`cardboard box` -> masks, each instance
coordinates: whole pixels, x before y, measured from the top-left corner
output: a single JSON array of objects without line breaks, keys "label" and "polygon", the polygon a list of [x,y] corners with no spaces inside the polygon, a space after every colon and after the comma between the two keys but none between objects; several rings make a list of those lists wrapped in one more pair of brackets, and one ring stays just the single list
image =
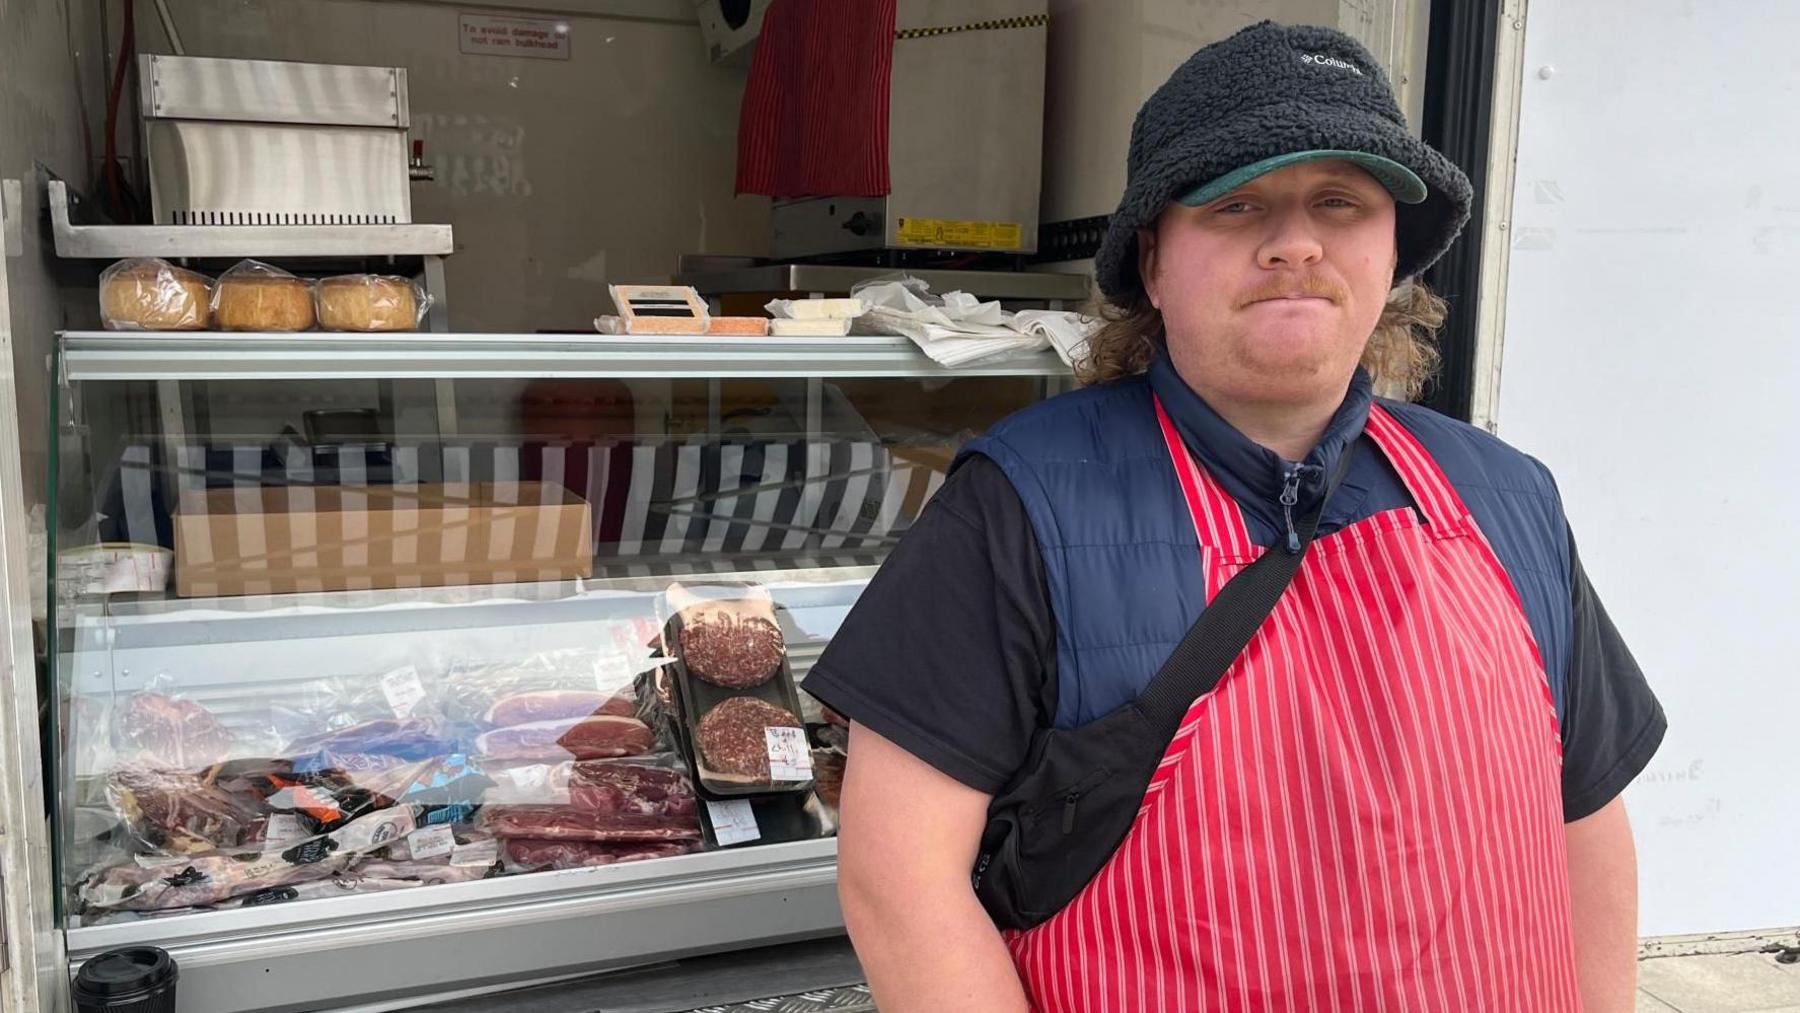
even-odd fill
[{"label": "cardboard box", "polygon": [[411,486],[309,486],[220,489],[183,493],[175,519],[176,591],[182,598],[564,580],[593,574],[592,515],[588,503],[560,485],[535,481]]}]

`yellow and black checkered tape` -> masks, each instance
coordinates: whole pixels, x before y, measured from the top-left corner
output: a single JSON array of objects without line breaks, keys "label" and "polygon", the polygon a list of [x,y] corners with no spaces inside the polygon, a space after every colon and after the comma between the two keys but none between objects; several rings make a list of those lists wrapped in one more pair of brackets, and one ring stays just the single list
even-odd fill
[{"label": "yellow and black checkered tape", "polygon": [[969,32],[1032,28],[1047,26],[1050,20],[1047,14],[990,20],[960,25],[897,30],[896,40],[920,39]]}]

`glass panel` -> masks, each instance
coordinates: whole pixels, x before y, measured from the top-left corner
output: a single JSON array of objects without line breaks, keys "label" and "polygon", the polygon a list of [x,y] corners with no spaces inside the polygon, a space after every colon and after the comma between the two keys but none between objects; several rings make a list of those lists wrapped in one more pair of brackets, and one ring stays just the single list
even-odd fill
[{"label": "glass panel", "polygon": [[[972,435],[1044,393],[1038,378],[800,380],[796,379],[92,382],[62,388],[56,504],[62,874],[70,925],[668,856],[723,845],[710,820],[713,780],[696,785],[695,752],[662,643],[670,582],[766,588],[787,660],[766,686],[802,679],[881,559],[938,487],[957,448]],[[829,835],[836,819],[817,788],[757,793],[749,832],[726,832],[724,846]],[[802,694],[799,717],[823,785],[833,784],[842,738]]]}]

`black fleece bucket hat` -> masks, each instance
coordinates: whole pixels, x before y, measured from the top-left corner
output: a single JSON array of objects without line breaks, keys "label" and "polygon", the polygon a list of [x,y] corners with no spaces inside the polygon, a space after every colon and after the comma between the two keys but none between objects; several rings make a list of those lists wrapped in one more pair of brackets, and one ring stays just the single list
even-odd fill
[{"label": "black fleece bucket hat", "polygon": [[1152,225],[1171,201],[1202,205],[1268,171],[1306,160],[1342,157],[1370,171],[1396,198],[1397,281],[1417,275],[1441,257],[1469,219],[1472,191],[1468,178],[1452,162],[1411,134],[1385,74],[1365,47],[1343,32],[1313,26],[1287,26],[1265,21],[1195,52],[1144,104],[1133,123],[1126,189],[1095,262],[1100,291],[1113,300],[1126,300],[1143,290],[1138,268],[1138,230]]}]

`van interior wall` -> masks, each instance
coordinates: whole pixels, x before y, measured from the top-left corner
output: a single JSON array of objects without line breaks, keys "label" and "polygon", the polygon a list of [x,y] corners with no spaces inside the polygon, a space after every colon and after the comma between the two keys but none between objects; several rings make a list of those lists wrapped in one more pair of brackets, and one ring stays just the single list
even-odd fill
[{"label": "van interior wall", "polygon": [[[711,65],[690,5],[660,4],[686,19],[606,15],[607,10],[659,9],[656,5],[591,2],[536,5],[555,14],[492,8],[487,13],[555,18],[571,26],[570,59],[532,59],[460,53],[458,6],[410,0],[168,0],[187,55],[405,67],[408,71],[413,139],[422,139],[437,179],[413,184],[413,220],[453,224],[458,251],[447,262],[452,328],[458,331],[590,330],[595,315],[611,311],[606,284],[667,280],[682,253],[764,254],[769,240],[767,198],[733,196],[738,111],[747,70]],[[162,30],[145,5],[137,24],[141,52],[169,52]]]},{"label": "van interior wall", "polygon": [[85,303],[66,305],[51,239],[39,223],[45,218],[42,167],[77,181],[86,178],[86,155],[81,131],[72,126],[79,121],[77,60],[90,61],[96,55],[68,30],[66,4],[60,0],[0,0],[0,178],[20,181],[20,205],[5,207],[7,218],[18,216],[19,247],[8,251],[2,266],[7,273],[12,363],[15,377],[26,506],[45,503],[50,401],[48,362],[55,331],[66,326],[91,324],[93,308]]},{"label": "van interior wall", "polygon": [[1047,57],[1045,150],[1042,221],[1052,223],[1110,214],[1125,185],[1126,154],[1135,110],[1196,50],[1261,20],[1336,27],[1360,39],[1387,68],[1415,130],[1421,115],[1429,4],[1423,0],[1216,0],[1202,4],[1188,0],[1050,0],[1052,26]]}]

